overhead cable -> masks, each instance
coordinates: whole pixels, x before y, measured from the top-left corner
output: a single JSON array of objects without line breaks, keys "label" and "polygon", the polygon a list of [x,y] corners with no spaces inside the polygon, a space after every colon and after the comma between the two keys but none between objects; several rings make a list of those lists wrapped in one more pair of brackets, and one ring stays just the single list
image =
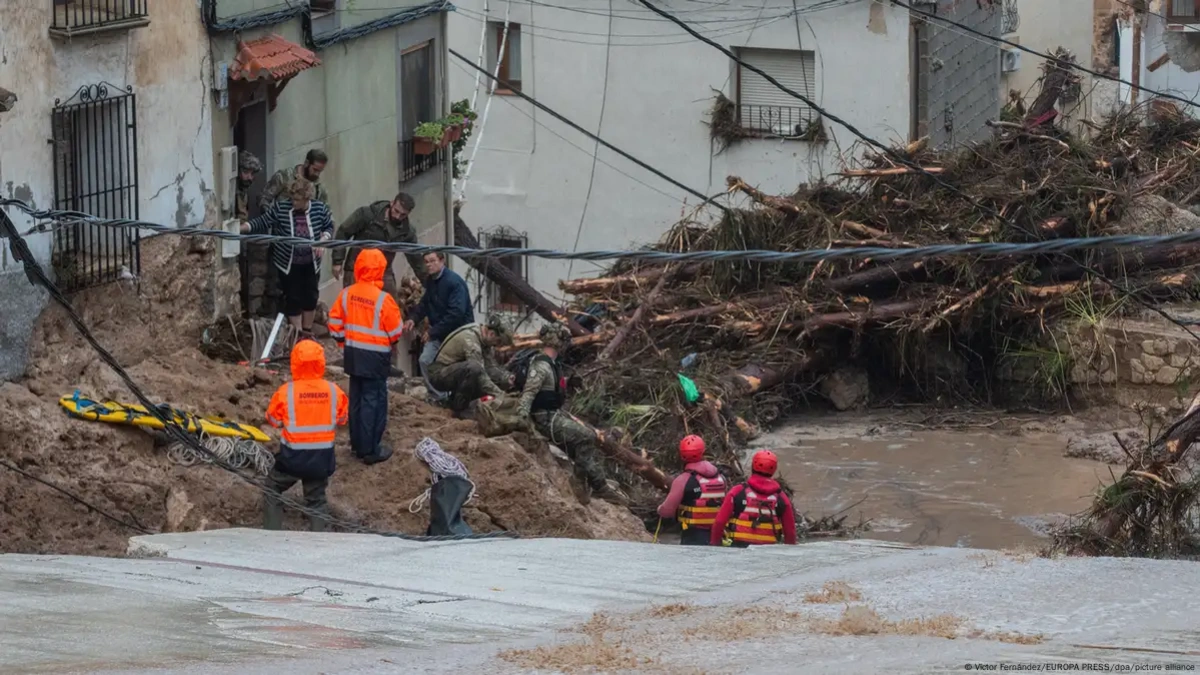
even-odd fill
[{"label": "overhead cable", "polygon": [[[1083,250],[1109,250],[1158,246],[1175,246],[1200,243],[1200,230],[1170,235],[1122,235],[1080,238],[1063,238],[1032,242],[990,242],[934,245],[900,249],[875,246],[793,251],[752,250],[718,250],[675,252],[652,250],[603,250],[572,252],[549,249],[517,248],[472,248],[450,245],[415,244],[366,240],[314,240],[287,236],[234,234],[222,230],[188,227],[183,228],[129,220],[105,220],[77,212],[37,210],[18,200],[0,198],[0,206],[16,206],[36,218],[70,220],[75,223],[126,229],[144,229],[170,235],[210,237],[256,244],[285,244],[329,249],[366,248],[419,254],[439,252],[465,258],[509,258],[517,256],[564,260],[606,261],[611,260],[636,260],[654,262],[718,262],[741,261],[772,263],[807,263],[828,260],[909,260],[967,256],[1037,256]],[[14,228],[13,236],[20,239]]]},{"label": "overhead cable", "polygon": [[480,68],[468,59],[453,49],[448,49],[450,55],[479,71],[485,76],[510,90],[515,95],[529,102],[539,109],[545,112],[595,141],[671,184],[701,199],[703,203],[711,203],[724,211],[729,210],[726,206],[713,202],[712,198],[699,191],[684,184],[630,154],[582,127],[544,104],[503,80]]},{"label": "overhead cable", "polygon": [[[163,412],[138,385],[110,352],[100,343],[62,292],[35,261],[33,254],[7,214],[0,208],[0,236],[6,237],[15,258],[21,262],[26,275],[31,282],[46,289],[52,299],[62,307],[69,320],[98,355],[113,371],[149,413],[164,425],[163,429],[172,439],[189,447],[194,451],[210,459],[212,463],[274,500],[309,517],[319,519],[352,532],[371,534],[416,541],[438,541],[476,539],[517,538],[516,533],[500,532],[459,535],[423,536],[376,530],[311,508],[285,495],[275,492],[256,480],[245,475],[202,444],[198,439],[183,428],[174,417]],[[18,205],[4,199],[0,206]]]}]

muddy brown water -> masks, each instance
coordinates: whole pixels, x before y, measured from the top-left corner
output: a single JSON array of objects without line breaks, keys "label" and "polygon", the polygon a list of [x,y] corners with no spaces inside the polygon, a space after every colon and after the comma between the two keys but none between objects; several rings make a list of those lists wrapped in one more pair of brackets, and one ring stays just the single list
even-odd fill
[{"label": "muddy brown water", "polygon": [[1063,457],[1066,438],[1051,432],[994,433],[989,431],[928,430],[871,432],[864,426],[829,427],[792,425],[757,441],[754,446],[772,448],[779,456],[781,474],[795,490],[798,511],[813,517],[835,513],[863,501],[849,510],[847,523],[870,519],[870,529],[862,537],[915,544],[997,549],[1048,544],[1047,527],[1087,508],[1102,481],[1111,480],[1108,465],[1090,460]]}]

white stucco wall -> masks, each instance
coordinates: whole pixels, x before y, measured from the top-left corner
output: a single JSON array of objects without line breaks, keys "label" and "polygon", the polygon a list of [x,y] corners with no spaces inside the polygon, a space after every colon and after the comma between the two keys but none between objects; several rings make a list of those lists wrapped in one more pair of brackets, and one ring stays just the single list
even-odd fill
[{"label": "white stucco wall", "polygon": [[[51,115],[57,99],[68,102],[82,86],[106,83],[115,96],[131,85],[136,98],[138,214],[142,220],[177,226],[197,225],[205,221],[206,199],[214,184],[211,122],[207,78],[208,43],[195,0],[156,0],[150,4],[150,26],[74,38],[67,42],[49,37],[51,3],[44,0],[3,0],[0,4],[0,83],[18,95],[16,108],[0,117],[0,193],[46,209],[55,206]],[[47,297],[29,285],[4,241],[0,245],[0,380],[19,377],[24,371],[32,326]],[[52,239],[50,233],[32,233],[25,238],[40,264],[50,261]],[[8,212],[22,232],[34,224],[23,214],[11,208]]]},{"label": "white stucco wall", "polygon": [[[1200,98],[1200,71],[1188,73],[1172,61],[1152,72],[1147,67],[1165,53],[1164,36],[1166,32],[1165,21],[1161,17],[1153,15],[1145,15],[1142,34],[1141,87],[1171,94],[1194,100]],[[1186,39],[1200,54],[1200,33],[1190,33]],[[1144,101],[1153,95],[1141,90],[1138,94],[1138,101]],[[1194,107],[1180,105],[1191,114],[1196,115],[1198,110]]]},{"label": "white stucco wall", "polygon": [[[1009,40],[1043,53],[1051,53],[1058,47],[1065,47],[1074,55],[1078,64],[1091,69],[1093,61],[1094,17],[1094,0],[1016,0],[1020,20],[1016,32],[1003,37]],[[1007,101],[1009,90],[1015,89],[1024,96],[1027,104],[1032,103],[1038,92],[1038,81],[1042,75],[1042,66],[1045,60],[1028,53],[1022,53],[1020,70],[1003,74],[1002,101]],[[1093,112],[1095,95],[1092,76],[1082,73],[1077,73],[1082,77],[1081,88],[1082,95],[1079,101],[1070,102],[1060,107],[1072,120],[1089,119]]]},{"label": "white stucco wall", "polygon": [[[131,85],[137,98],[138,180],[140,219],[179,227],[203,223],[206,192],[213,188],[211,113],[208,103],[208,44],[195,0],[156,0],[151,6],[150,26],[60,41],[49,38],[50,3],[39,0],[7,0],[0,4],[0,81],[20,96],[18,105],[0,121],[0,189],[4,194],[25,198],[40,207],[53,207],[54,195],[51,114],[56,99],[69,100],[81,86],[105,82],[120,90]],[[35,236],[30,240],[35,249],[48,252],[48,243]],[[20,226],[26,224],[23,218],[15,218]]]},{"label": "white stucco wall", "polygon": [[[688,36],[682,29],[631,3],[615,3],[610,27],[608,3],[591,0],[557,0],[558,10],[538,3],[512,2],[510,20],[522,24],[522,89],[556,111],[689,186],[707,194],[723,191],[727,175],[735,174],[769,192],[788,192],[804,181],[841,169],[839,153],[851,150],[856,138],[826,119],[830,143],[749,139],[713,157],[706,122],[715,89],[734,95],[733,63],[719,51]],[[475,230],[503,225],[527,232],[532,247],[573,250],[625,248],[654,241],[681,217],[682,206],[699,200],[602,147],[588,198],[594,142],[515,96],[494,98],[481,147],[467,187],[463,217]],[[674,0],[665,6],[726,47],[801,48],[816,51],[816,101],[873,137],[889,142],[907,142],[910,119],[909,25],[906,10],[867,0],[792,17],[778,2],[751,9],[752,2],[723,6]],[[450,18],[450,47],[473,60],[478,54],[484,0],[460,0]],[[556,298],[558,279],[594,274],[596,264],[531,259],[529,279],[538,288]],[[451,56],[451,98],[469,97],[475,82],[474,71]],[[490,0],[491,17],[502,22],[507,2]],[[481,113],[487,97],[481,93],[477,107]]]}]

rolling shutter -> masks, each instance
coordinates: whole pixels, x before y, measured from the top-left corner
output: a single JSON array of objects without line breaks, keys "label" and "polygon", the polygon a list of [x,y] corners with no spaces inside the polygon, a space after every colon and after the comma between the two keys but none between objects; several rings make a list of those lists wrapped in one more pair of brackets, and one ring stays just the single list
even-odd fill
[{"label": "rolling shutter", "polygon": [[[811,100],[816,100],[816,78],[814,53],[810,51],[763,49],[747,49],[740,50],[739,57],[748,64],[760,69],[787,87]],[[739,64],[740,78],[739,104],[750,107],[747,111],[757,118],[767,111],[757,111],[758,108],[784,108],[793,110],[779,110],[772,116],[793,122],[806,124],[814,119],[814,112],[802,101],[775,86],[759,75]]]}]

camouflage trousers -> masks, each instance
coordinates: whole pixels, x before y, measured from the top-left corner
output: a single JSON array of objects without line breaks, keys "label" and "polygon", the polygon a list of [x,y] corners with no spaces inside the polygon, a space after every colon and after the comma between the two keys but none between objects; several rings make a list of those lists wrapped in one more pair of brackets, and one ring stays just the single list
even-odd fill
[{"label": "camouflage trousers", "polygon": [[502,396],[504,392],[499,389],[489,376],[484,364],[471,361],[465,361],[448,365],[443,365],[436,363],[431,364],[428,370],[429,381],[438,391],[451,393],[450,404],[454,410],[464,410],[474,401],[485,395]]},{"label": "camouflage trousers", "polygon": [[595,433],[563,411],[534,411],[531,416],[537,431],[564,451],[575,464],[576,471],[592,490],[602,490],[607,488],[605,471],[598,455]]}]

